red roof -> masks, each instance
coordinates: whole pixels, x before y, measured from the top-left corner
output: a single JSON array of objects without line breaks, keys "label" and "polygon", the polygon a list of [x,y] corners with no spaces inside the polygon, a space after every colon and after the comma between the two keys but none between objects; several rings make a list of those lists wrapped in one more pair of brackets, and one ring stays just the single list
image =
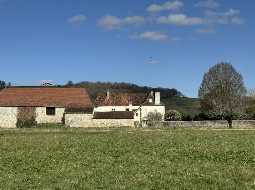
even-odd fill
[{"label": "red roof", "polygon": [[74,88],[42,87],[13,87],[4,89],[0,93],[0,106],[3,107],[53,107],[76,108],[92,108],[92,103],[89,96],[88,92],[83,88]]},{"label": "red roof", "polygon": [[143,93],[110,93],[109,97],[107,97],[107,94],[102,94],[98,95],[95,101],[95,106],[128,106],[130,103],[135,106],[139,106],[148,102],[148,95]]}]

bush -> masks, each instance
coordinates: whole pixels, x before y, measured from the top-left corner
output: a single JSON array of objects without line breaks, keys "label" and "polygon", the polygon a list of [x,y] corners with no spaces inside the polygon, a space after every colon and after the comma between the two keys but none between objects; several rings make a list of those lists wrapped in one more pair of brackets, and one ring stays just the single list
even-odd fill
[{"label": "bush", "polygon": [[213,113],[208,113],[202,112],[200,113],[194,117],[194,121],[200,121],[215,120],[221,120],[225,117],[224,116],[215,114]]},{"label": "bush", "polygon": [[182,121],[193,121],[193,117],[191,115],[187,114],[182,114]]},{"label": "bush", "polygon": [[163,116],[162,115],[161,113],[157,112],[152,112],[148,113],[148,116],[147,117],[149,122],[152,121],[150,122],[162,121]]},{"label": "bush", "polygon": [[253,120],[254,118],[254,114],[242,113],[237,113],[235,114],[233,119],[236,120]]},{"label": "bush", "polygon": [[32,118],[28,120],[18,119],[16,125],[17,128],[31,128],[36,126],[37,124],[35,120],[35,118]]},{"label": "bush", "polygon": [[168,121],[181,121],[182,119],[182,114],[179,112],[175,110],[170,110],[166,112],[165,116],[165,120]]},{"label": "bush", "polygon": [[150,112],[149,114],[148,112],[147,120],[148,118],[147,122],[148,126],[152,126],[157,122],[162,121],[163,117],[161,113],[157,112]]}]

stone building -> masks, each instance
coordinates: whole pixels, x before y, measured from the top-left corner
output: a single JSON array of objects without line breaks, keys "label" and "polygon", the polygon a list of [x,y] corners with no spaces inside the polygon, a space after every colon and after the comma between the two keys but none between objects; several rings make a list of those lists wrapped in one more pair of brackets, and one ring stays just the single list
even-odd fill
[{"label": "stone building", "polygon": [[160,96],[160,92],[152,92],[148,94],[142,93],[112,93],[108,90],[107,93],[98,95],[95,101],[94,110],[94,116],[99,115],[103,118],[110,118],[112,119],[122,117],[122,119],[130,119],[130,114],[134,121],[141,122],[147,119],[148,114],[151,112],[157,112],[161,114],[163,120],[165,113],[165,106],[161,103]]},{"label": "stone building", "polygon": [[16,128],[16,124],[19,119],[29,119],[34,118],[37,123],[62,123],[66,112],[75,112],[77,111],[85,113],[86,112],[92,112],[93,108],[92,103],[89,96],[87,92],[84,88],[68,88],[46,87],[13,87],[4,89],[0,93],[0,127],[9,128]]}]

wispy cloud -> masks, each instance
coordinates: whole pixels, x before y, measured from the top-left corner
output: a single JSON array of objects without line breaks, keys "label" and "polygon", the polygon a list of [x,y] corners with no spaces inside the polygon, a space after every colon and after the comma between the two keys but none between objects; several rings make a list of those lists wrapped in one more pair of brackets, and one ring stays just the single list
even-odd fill
[{"label": "wispy cloud", "polygon": [[71,17],[67,19],[67,22],[74,24],[80,24],[86,21],[87,19],[88,18],[84,15],[80,14],[78,15],[76,15]]},{"label": "wispy cloud", "polygon": [[152,13],[164,11],[176,11],[181,9],[184,5],[184,3],[183,2],[179,0],[174,0],[176,1],[169,1],[162,4],[151,4],[147,9],[148,12],[152,12]]},{"label": "wispy cloud", "polygon": [[216,32],[214,28],[201,28],[203,29],[198,29],[197,28],[196,33],[203,34],[215,34]]},{"label": "wispy cloud", "polygon": [[188,26],[199,25],[204,24],[204,20],[202,18],[198,17],[189,17],[183,14],[171,14],[168,16],[162,16],[157,19],[157,22],[163,24],[170,24],[180,26]]},{"label": "wispy cloud", "polygon": [[125,25],[137,25],[141,24],[145,22],[145,18],[141,16],[135,16],[125,17],[123,18],[115,16],[108,15],[103,17],[98,21],[98,25],[101,27],[109,30],[118,29]]},{"label": "wispy cloud", "polygon": [[210,9],[215,9],[221,6],[220,5],[220,4],[214,0],[204,0],[202,1],[201,1],[195,4],[195,7],[198,7]]},{"label": "wispy cloud", "polygon": [[207,20],[209,23],[218,24],[238,24],[238,25],[246,23],[245,22],[245,20],[241,17],[240,12],[240,10],[234,9],[229,9],[229,10],[225,12],[207,11],[206,12]]},{"label": "wispy cloud", "polygon": [[145,62],[145,64],[152,65],[156,65],[160,64],[160,61],[152,58],[151,58]]},{"label": "wispy cloud", "polygon": [[164,33],[160,32],[151,31],[147,31],[142,33],[132,35],[131,37],[130,35],[130,38],[135,39],[147,40],[152,41],[166,41],[170,39],[168,35]]}]

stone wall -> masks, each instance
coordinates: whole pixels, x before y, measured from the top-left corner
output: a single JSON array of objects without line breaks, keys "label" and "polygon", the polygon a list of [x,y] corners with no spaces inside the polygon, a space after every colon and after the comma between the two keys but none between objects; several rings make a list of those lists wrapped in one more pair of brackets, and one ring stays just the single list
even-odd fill
[{"label": "stone wall", "polygon": [[65,109],[66,108],[56,108],[55,115],[47,115],[46,112],[46,107],[37,107],[36,110],[36,121],[38,124],[45,123],[62,123],[63,117],[64,117]]},{"label": "stone wall", "polygon": [[17,119],[18,109],[15,107],[0,107],[0,128],[16,128]]},{"label": "stone wall", "polygon": [[[174,128],[217,128],[221,129],[224,128],[228,128],[228,122],[226,121],[167,121],[163,122],[159,122],[154,124],[155,127],[159,127]],[[236,120],[234,121],[233,122],[233,128],[237,128],[243,129],[247,128],[247,129],[251,128],[255,128],[255,120],[250,120],[252,121],[246,120]],[[145,127],[146,127],[146,125],[142,125]]]},{"label": "stone wall", "polygon": [[68,126],[75,128],[104,128],[117,127],[115,128],[122,127],[134,127],[134,120],[130,119],[93,119],[93,114],[65,114],[65,124]]}]

